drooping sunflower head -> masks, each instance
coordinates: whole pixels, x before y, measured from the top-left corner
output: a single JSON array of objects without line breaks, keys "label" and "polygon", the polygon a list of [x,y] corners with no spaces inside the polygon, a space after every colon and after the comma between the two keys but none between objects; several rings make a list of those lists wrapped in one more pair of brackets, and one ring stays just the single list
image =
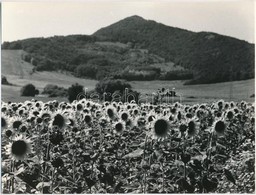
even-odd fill
[{"label": "drooping sunflower head", "polygon": [[92,116],[88,114],[87,114],[84,116],[84,120],[86,124],[90,124],[92,121]]},{"label": "drooping sunflower head", "polygon": [[6,117],[2,115],[1,118],[1,128],[3,131],[6,127],[7,129],[8,124],[7,117]]},{"label": "drooping sunflower head", "polygon": [[198,133],[198,126],[199,126],[195,119],[192,119],[188,121],[187,126],[187,135],[190,137],[192,137]]},{"label": "drooping sunflower head", "polygon": [[224,104],[224,100],[219,100],[217,103],[218,108],[221,109],[223,108]]},{"label": "drooping sunflower head", "polygon": [[168,135],[170,131],[170,126],[169,121],[164,118],[160,117],[156,119],[155,119],[152,125],[152,135],[154,139],[165,139]]},{"label": "drooping sunflower head", "polygon": [[26,157],[31,151],[31,141],[28,139],[21,137],[23,136],[19,136],[15,138],[13,142],[8,144],[7,147],[7,154],[9,154],[13,159],[20,160],[24,160]]},{"label": "drooping sunflower head", "polygon": [[106,113],[109,118],[113,120],[114,119],[116,118],[116,108],[112,106],[108,106],[106,109]]},{"label": "drooping sunflower head", "polygon": [[183,133],[187,130],[187,125],[183,123],[182,122],[179,126],[179,130],[182,134]]},{"label": "drooping sunflower head", "polygon": [[213,125],[213,129],[216,134],[220,136],[224,135],[226,128],[226,123],[224,122],[225,121],[220,119],[216,121],[215,122]]},{"label": "drooping sunflower head", "polygon": [[77,103],[76,106],[76,110],[78,111],[82,111],[84,107],[83,106],[81,103]]},{"label": "drooping sunflower head", "polygon": [[54,127],[52,126],[56,126],[59,128],[57,129],[62,129],[66,127],[67,123],[67,121],[66,117],[63,113],[59,112],[56,112],[56,113],[53,117],[51,121],[51,126]]}]

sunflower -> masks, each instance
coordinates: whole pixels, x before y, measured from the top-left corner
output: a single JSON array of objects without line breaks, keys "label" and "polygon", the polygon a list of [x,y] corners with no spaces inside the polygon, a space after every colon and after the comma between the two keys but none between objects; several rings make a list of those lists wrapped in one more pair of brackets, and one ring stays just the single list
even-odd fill
[{"label": "sunflower", "polygon": [[123,121],[119,121],[114,124],[114,129],[115,133],[120,134],[125,130],[125,125]]},{"label": "sunflower", "polygon": [[136,117],[135,122],[136,126],[140,128],[145,127],[147,120],[146,121],[145,117],[141,116],[137,116],[139,117]]},{"label": "sunflower", "polygon": [[15,118],[11,119],[11,128],[16,130],[20,129],[19,128],[23,123],[24,122],[22,118],[20,117],[13,117]]},{"label": "sunflower", "polygon": [[224,100],[220,99],[222,100],[219,100],[216,104],[216,106],[220,109],[222,109],[224,104]]},{"label": "sunflower", "polygon": [[229,121],[230,120],[234,118],[234,111],[232,110],[228,110],[226,113],[226,117]]},{"label": "sunflower", "polygon": [[126,121],[129,119],[129,113],[125,111],[121,112],[120,116],[121,120]]},{"label": "sunflower", "polygon": [[112,119],[112,120],[116,118],[116,108],[115,108],[112,106],[108,106],[106,109],[106,113],[109,118]]},{"label": "sunflower", "polygon": [[30,153],[31,153],[31,141],[28,139],[22,137],[22,136],[18,136],[14,138],[13,142],[8,144],[6,150],[7,148],[7,154],[11,156],[13,158],[17,160],[24,160],[26,156]]},{"label": "sunflower", "polygon": [[53,126],[51,127],[56,126],[60,129],[61,129],[65,128],[67,124],[67,120],[65,115],[64,114],[60,112],[56,112],[56,113],[53,117],[51,121],[51,126]]},{"label": "sunflower", "polygon": [[147,116],[147,122],[149,122],[149,123],[153,121],[154,121],[155,117],[153,114],[151,114]]},{"label": "sunflower", "polygon": [[9,129],[6,129],[5,131],[5,135],[9,138],[13,135],[13,131]]},{"label": "sunflower", "polygon": [[50,112],[46,111],[41,111],[39,115],[39,117],[43,119],[44,122],[49,122],[51,120],[52,114]]},{"label": "sunflower", "polygon": [[169,121],[162,117],[161,117],[157,118],[157,119],[153,121],[152,126],[152,135],[154,139],[165,139],[168,135],[170,130],[170,126]]},{"label": "sunflower", "polygon": [[8,125],[7,119],[5,118],[8,118],[2,115],[1,118],[1,129],[4,130]]},{"label": "sunflower", "polygon": [[78,111],[82,111],[83,109],[83,105],[81,103],[77,103],[76,106],[76,110]]},{"label": "sunflower", "polygon": [[213,129],[215,133],[216,131],[216,134],[220,136],[224,135],[226,129],[226,125],[224,121],[225,120],[220,120],[222,119],[215,121],[214,125],[213,123]]},{"label": "sunflower", "polygon": [[190,119],[187,124],[187,135],[190,137],[192,137],[197,134],[199,126],[199,125],[196,121],[195,119]]},{"label": "sunflower", "polygon": [[184,133],[187,129],[188,128],[186,124],[182,123],[179,125],[179,131],[182,133]]},{"label": "sunflower", "polygon": [[84,117],[84,121],[88,124],[90,124],[92,121],[92,116],[88,114],[87,113]]}]

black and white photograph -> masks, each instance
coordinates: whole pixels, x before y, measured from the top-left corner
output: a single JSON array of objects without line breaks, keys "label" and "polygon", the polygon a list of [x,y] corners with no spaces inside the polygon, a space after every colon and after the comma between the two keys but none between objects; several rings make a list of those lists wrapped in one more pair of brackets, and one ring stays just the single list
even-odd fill
[{"label": "black and white photograph", "polygon": [[1,169],[1,193],[6,194],[156,194],[200,194],[255,194],[255,18],[256,0],[81,0],[57,0],[49,1],[3,0],[0,4],[1,12]]}]

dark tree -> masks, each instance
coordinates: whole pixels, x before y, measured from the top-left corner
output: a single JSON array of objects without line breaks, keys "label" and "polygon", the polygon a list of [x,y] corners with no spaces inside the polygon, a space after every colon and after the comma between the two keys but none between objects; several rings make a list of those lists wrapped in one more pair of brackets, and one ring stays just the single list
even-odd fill
[{"label": "dark tree", "polygon": [[72,102],[77,99],[78,95],[82,93],[84,93],[84,91],[83,86],[78,84],[77,82],[76,84],[75,84],[68,88],[68,99],[71,103]]},{"label": "dark tree", "polygon": [[24,86],[23,86],[21,90],[21,96],[30,96],[34,97],[35,95],[39,93],[39,92],[35,87],[33,84],[28,84]]}]

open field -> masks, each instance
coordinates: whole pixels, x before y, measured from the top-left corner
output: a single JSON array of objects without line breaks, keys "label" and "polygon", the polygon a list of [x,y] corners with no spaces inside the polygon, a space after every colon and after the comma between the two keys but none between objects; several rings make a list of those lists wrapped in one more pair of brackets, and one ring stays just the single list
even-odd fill
[{"label": "open field", "polygon": [[[3,101],[12,101],[17,102],[26,100],[26,97],[20,97],[20,90],[23,85],[30,83],[32,83],[39,89],[40,93],[47,84],[55,84],[67,88],[77,82],[90,90],[94,88],[97,82],[96,80],[85,79],[77,78],[67,73],[49,72],[46,71],[30,74],[33,67],[32,65],[22,60],[21,57],[23,51],[19,50],[2,50],[2,75],[6,76],[9,82],[13,84],[13,86],[2,85],[2,90],[1,95]],[[171,89],[175,88],[176,92],[182,96],[182,103],[194,103],[211,102],[219,99],[239,101],[244,100],[251,102],[255,99],[249,97],[254,93],[255,79],[249,79],[251,80],[237,81],[213,84],[193,85],[183,85],[184,81],[134,81],[130,82],[134,90],[136,90],[144,94],[151,94],[158,89],[163,87]],[[35,98],[44,101],[52,100],[52,98],[42,97],[38,96]],[[180,101],[179,96],[173,100],[176,101]],[[67,100],[64,98],[56,98],[62,101]]]},{"label": "open field", "polygon": [[[23,101],[27,99],[26,97],[20,97],[20,90],[23,85],[30,83],[34,84],[38,88],[41,93],[43,89],[47,84],[55,84],[67,88],[73,84],[78,83],[88,88],[88,90],[93,89],[97,81],[77,78],[71,75],[63,73],[43,71],[44,72],[36,72],[31,75],[30,73],[33,67],[34,66],[22,60],[21,57],[23,51],[19,50],[2,50],[2,61],[1,74],[7,77],[8,81],[15,86],[2,85],[2,90],[1,92],[2,100],[7,101],[12,101],[16,102],[19,101]],[[47,101],[53,98],[39,97],[35,98],[43,101]],[[60,100],[65,100],[65,98],[60,98]]]}]

